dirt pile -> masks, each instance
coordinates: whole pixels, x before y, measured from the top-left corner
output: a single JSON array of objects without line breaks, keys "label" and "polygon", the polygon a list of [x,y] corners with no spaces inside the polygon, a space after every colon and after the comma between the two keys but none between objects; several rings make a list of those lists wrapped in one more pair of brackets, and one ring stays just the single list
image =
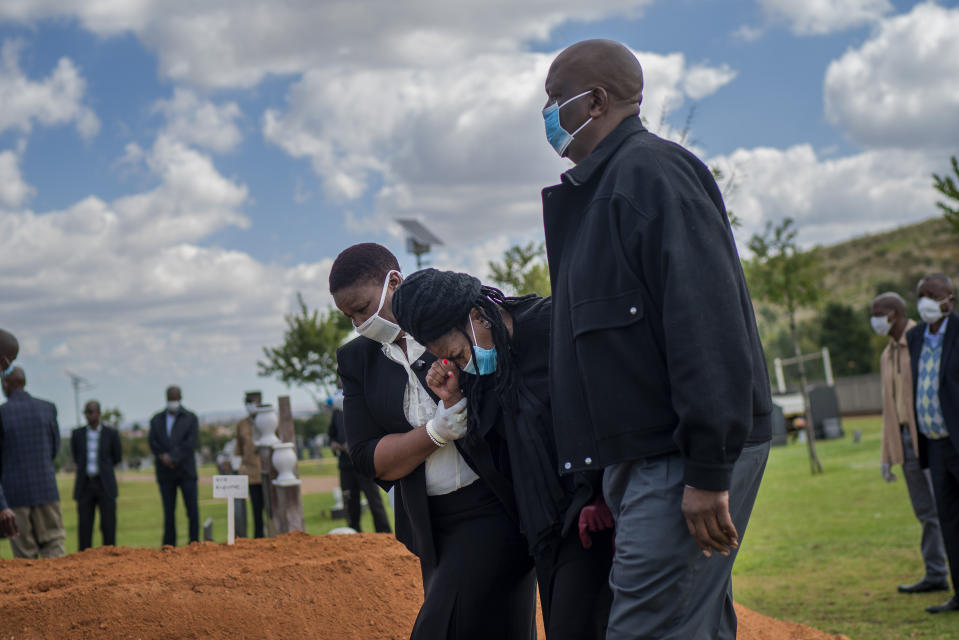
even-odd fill
[{"label": "dirt pile", "polygon": [[[375,640],[407,638],[422,599],[418,561],[390,535],[367,534],[338,536],[315,536],[297,533],[266,540],[239,540],[233,549],[223,544],[205,543],[178,549],[99,548],[55,560],[0,560],[0,639],[67,638],[141,638],[182,639],[186,638]],[[739,607],[741,640],[824,640],[837,638],[806,627],[777,621]]]}]

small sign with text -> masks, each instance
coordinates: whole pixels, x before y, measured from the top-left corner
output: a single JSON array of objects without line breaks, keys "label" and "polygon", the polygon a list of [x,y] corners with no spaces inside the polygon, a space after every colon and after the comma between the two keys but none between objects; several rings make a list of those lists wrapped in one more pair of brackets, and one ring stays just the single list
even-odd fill
[{"label": "small sign with text", "polygon": [[249,479],[247,475],[215,475],[213,478],[213,498],[236,498],[245,499],[249,497]]}]

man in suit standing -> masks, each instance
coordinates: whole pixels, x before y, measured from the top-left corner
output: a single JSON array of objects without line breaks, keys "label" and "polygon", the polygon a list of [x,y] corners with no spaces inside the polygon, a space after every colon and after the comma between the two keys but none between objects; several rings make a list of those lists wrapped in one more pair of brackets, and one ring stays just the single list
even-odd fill
[{"label": "man in suit standing", "polygon": [[[19,352],[19,343],[13,334],[0,328],[0,381],[12,371],[14,362]],[[19,535],[14,512],[9,507],[0,483],[0,537],[12,537]]]},{"label": "man in suit standing", "polygon": [[[955,288],[950,278],[942,274],[929,274],[918,285],[918,310],[923,321],[907,332],[913,379],[916,415],[920,444],[920,458],[928,461],[939,516],[939,520],[954,589],[959,575],[959,316],[955,312]],[[959,596],[955,595],[943,604],[926,607],[928,612],[935,613],[959,610]]]},{"label": "man in suit standing", "polygon": [[348,526],[358,532],[362,532],[361,525],[361,492],[366,496],[374,524],[374,528],[377,533],[391,533],[392,529],[381,496],[379,487],[373,480],[362,475],[356,471],[349,454],[345,431],[342,391],[332,398],[332,411],[328,433],[332,452],[337,456],[341,489],[346,509]]},{"label": "man in suit standing", "polygon": [[167,408],[153,416],[150,422],[149,443],[155,458],[156,475],[164,510],[164,524],[163,545],[176,546],[175,512],[177,489],[182,493],[188,516],[190,542],[197,542],[199,538],[199,520],[197,490],[197,474],[194,454],[198,436],[198,420],[196,415],[182,407],[180,387],[171,386],[166,390]]},{"label": "man in suit standing", "polygon": [[95,509],[99,506],[102,543],[108,546],[115,546],[117,484],[113,467],[120,463],[122,455],[121,441],[117,430],[100,423],[101,407],[97,400],[89,400],[83,409],[88,425],[74,429],[71,435],[71,451],[76,470],[74,497],[77,503],[78,550],[82,551],[92,546],[92,537]]},{"label": "man in suit standing", "polygon": [[23,369],[15,366],[11,372],[3,377],[2,388],[7,401],[0,409],[0,478],[8,504],[15,514],[20,535],[10,539],[13,555],[18,558],[57,557],[65,555],[64,539],[65,535],[53,462],[59,449],[60,437],[56,408],[52,403],[31,397],[25,390],[26,378]]}]

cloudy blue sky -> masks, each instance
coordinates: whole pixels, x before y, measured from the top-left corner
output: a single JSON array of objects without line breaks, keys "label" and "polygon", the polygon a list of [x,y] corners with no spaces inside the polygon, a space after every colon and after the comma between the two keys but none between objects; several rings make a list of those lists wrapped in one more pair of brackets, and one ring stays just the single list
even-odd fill
[{"label": "cloudy blue sky", "polygon": [[[433,264],[485,274],[486,263],[514,243],[541,238],[539,191],[567,168],[544,140],[541,114],[544,75],[553,56],[570,43],[589,37],[616,38],[633,48],[647,73],[643,114],[655,131],[677,139],[692,114],[689,143],[709,163],[736,177],[729,204],[745,222],[737,234],[741,244],[768,220],[795,217],[805,243],[828,243],[936,215],[930,173],[945,171],[959,143],[959,1],[915,2],[899,0],[615,0],[572,1],[316,0],[4,0],[0,5],[0,325],[19,335],[31,392],[58,403],[64,428],[74,423],[73,395],[64,370],[78,371],[97,385],[90,395],[136,419],[162,407],[164,386],[181,383],[186,404],[200,413],[239,408],[241,391],[259,386],[272,398],[286,389],[255,374],[261,346],[277,344],[298,290],[312,306],[327,307],[326,280],[331,259],[348,244],[374,239],[403,254],[403,238],[391,220],[399,216],[421,218],[446,241]],[[294,406],[309,407],[309,395],[293,389]]]}]

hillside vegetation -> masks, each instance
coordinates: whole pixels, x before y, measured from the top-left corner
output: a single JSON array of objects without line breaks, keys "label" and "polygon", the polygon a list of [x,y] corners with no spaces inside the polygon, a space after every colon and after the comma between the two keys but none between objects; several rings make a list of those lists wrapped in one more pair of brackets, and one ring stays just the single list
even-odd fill
[{"label": "hillside vegetation", "polygon": [[820,249],[826,274],[824,282],[828,299],[859,308],[867,306],[879,289],[896,291],[915,304],[915,290],[918,280],[929,272],[942,272],[959,281],[959,235],[952,234],[948,223],[942,216],[890,231],[864,236]]}]

